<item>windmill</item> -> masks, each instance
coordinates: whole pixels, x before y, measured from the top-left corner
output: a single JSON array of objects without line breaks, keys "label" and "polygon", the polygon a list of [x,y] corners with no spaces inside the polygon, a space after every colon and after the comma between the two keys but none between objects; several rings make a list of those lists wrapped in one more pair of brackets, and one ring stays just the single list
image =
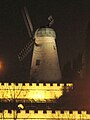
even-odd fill
[{"label": "windmill", "polygon": [[34,46],[32,60],[31,64],[30,77],[31,83],[32,81],[35,82],[55,82],[60,81],[61,77],[61,72],[60,70],[58,57],[56,45],[55,41],[56,37],[56,33],[55,32],[51,27],[52,23],[53,25],[54,20],[51,15],[50,17],[49,15],[48,20],[50,21],[48,25],[47,26],[38,28],[35,32],[34,34],[33,31],[33,27],[31,23],[31,21],[27,10],[24,6],[24,8],[22,12],[22,16],[23,14],[24,21],[26,25],[30,39],[30,42],[24,47],[18,55],[19,60],[22,61],[32,49],[34,44]]}]

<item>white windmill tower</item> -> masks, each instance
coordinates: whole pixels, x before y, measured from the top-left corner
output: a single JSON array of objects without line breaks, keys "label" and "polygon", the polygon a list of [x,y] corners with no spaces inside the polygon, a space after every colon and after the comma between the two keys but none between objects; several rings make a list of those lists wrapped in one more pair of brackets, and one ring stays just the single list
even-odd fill
[{"label": "white windmill tower", "polygon": [[33,37],[33,29],[30,18],[29,19],[29,15],[28,12],[26,8],[24,8],[23,13],[22,11],[23,15],[23,16],[25,23],[27,27],[28,32],[31,40],[19,54],[19,56],[18,54],[19,60],[23,60],[23,59],[31,50],[34,43],[34,46],[32,58],[30,74],[30,82],[34,81],[35,82],[60,82],[61,78],[61,73],[59,63],[57,51],[56,42],[55,44],[56,35],[55,31],[51,28],[50,27],[54,21],[51,15],[48,19],[50,22],[48,26],[44,27],[38,28],[35,33]]}]

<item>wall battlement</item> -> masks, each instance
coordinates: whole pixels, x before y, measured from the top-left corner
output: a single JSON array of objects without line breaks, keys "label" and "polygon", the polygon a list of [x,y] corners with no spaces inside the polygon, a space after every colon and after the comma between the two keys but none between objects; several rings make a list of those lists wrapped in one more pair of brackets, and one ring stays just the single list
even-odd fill
[{"label": "wall battlement", "polygon": [[66,85],[62,84],[52,83],[54,84],[46,83],[47,84],[39,83],[40,84],[34,83],[30,84],[28,83],[22,84],[24,83],[17,83],[19,84],[12,83],[8,84],[10,83],[3,83],[5,84],[0,83],[0,99],[8,99],[9,101],[13,99],[28,99],[30,101],[39,101],[37,100],[41,101],[45,102],[45,101],[49,100],[49,101],[60,97],[63,93],[63,92],[65,88],[68,92],[69,89],[73,89],[73,84],[71,83],[67,83]]},{"label": "wall battlement", "polygon": [[5,86],[3,87],[8,86],[12,86],[10,87],[17,86],[26,86],[27,88],[27,86],[31,87],[32,85],[32,87],[37,86],[47,86],[45,87],[54,86],[58,86],[56,87],[60,86],[58,87],[69,86],[73,86],[73,84],[71,83],[66,83],[66,85],[63,83],[0,83],[0,87],[1,87]]},{"label": "wall battlement", "polygon": [[52,119],[58,119],[73,120],[71,119],[75,120],[74,119],[82,120],[82,119],[86,120],[90,120],[90,114],[87,113],[87,111],[80,111],[82,112],[75,111],[69,112],[71,111],[62,111],[64,112],[57,110],[53,111],[49,110],[45,111],[41,110],[36,111],[32,110],[27,111],[23,110],[21,110],[18,112],[14,110],[9,111],[7,110],[3,110],[5,111],[0,111],[0,119],[3,119],[1,118],[7,119],[14,120],[15,117],[17,120],[21,120],[22,118],[22,120],[35,119],[33,120],[38,119],[43,119],[41,120],[45,119],[43,120]]}]

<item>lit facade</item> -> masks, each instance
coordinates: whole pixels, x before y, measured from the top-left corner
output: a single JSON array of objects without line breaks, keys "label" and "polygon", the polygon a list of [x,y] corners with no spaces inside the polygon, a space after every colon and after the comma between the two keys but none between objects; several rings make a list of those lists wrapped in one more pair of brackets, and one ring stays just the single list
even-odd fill
[{"label": "lit facade", "polygon": [[40,101],[44,102],[49,101],[55,100],[57,97],[57,99],[61,97],[63,94],[64,89],[66,88],[68,92],[69,89],[73,89],[73,84],[69,83],[65,85],[67,86],[64,86],[64,84],[59,84],[53,83],[52,85],[48,83],[47,83],[44,85],[43,83],[39,83],[38,86],[36,83],[32,83],[31,86],[29,83],[25,83],[25,85],[21,84],[23,83],[18,83],[18,85],[17,85],[13,83],[12,82],[10,86],[8,83],[4,83],[3,86],[0,82],[0,99],[6,99],[10,101],[10,100],[15,99],[20,100],[20,99],[24,100],[22,99],[26,100],[25,99],[31,102],[33,102],[33,100],[37,102]]},{"label": "lit facade", "polygon": [[38,120],[36,119],[40,120],[38,119],[43,120],[49,120],[47,119],[52,120],[52,119],[55,120],[53,119],[59,120],[57,119],[64,120],[90,120],[90,114],[89,114],[85,111],[81,111],[81,113],[78,113],[78,111],[72,111],[71,113],[68,111],[62,111],[58,110],[54,111],[48,110],[47,111],[39,110],[36,112],[34,110],[24,111],[26,110],[21,110],[18,112],[14,110],[8,111],[9,110],[5,110],[1,112],[0,113],[0,119],[2,120],[6,119],[4,120],[29,120],[27,119],[32,120]]},{"label": "lit facade", "polygon": [[40,28],[36,30],[35,34],[34,38],[35,36],[35,42],[34,46],[32,59],[31,66],[30,75],[30,79],[31,81],[40,82],[57,82],[61,80],[61,73],[58,57],[56,43],[55,44],[56,35],[55,31],[51,28]]}]

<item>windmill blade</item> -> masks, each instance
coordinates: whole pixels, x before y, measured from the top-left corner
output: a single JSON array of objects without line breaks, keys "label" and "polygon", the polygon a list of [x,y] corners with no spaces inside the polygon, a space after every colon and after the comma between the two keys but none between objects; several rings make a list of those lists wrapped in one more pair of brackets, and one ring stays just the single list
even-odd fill
[{"label": "windmill blade", "polygon": [[20,61],[22,61],[33,48],[34,41],[31,42],[31,40],[20,52],[18,55],[19,62]]},{"label": "windmill blade", "polygon": [[32,37],[32,32],[31,34],[30,28],[27,21],[26,16],[23,10],[22,9],[22,13],[26,27],[30,38]]},{"label": "windmill blade", "polygon": [[34,42],[33,35],[33,27],[31,23],[30,17],[29,16],[28,11],[26,7],[24,7],[24,10],[23,8],[22,13],[24,20],[25,23],[28,31],[29,36],[31,40],[20,52],[18,55],[19,62],[20,61],[22,61],[32,49],[33,47]]},{"label": "windmill blade", "polygon": [[33,28],[30,17],[29,18],[29,14],[28,11],[26,7],[24,7],[24,10],[28,24],[32,35],[33,35]]},{"label": "windmill blade", "polygon": [[49,23],[49,27],[51,27],[51,26],[54,22],[54,20],[52,16],[49,16],[48,19],[50,22]]}]

